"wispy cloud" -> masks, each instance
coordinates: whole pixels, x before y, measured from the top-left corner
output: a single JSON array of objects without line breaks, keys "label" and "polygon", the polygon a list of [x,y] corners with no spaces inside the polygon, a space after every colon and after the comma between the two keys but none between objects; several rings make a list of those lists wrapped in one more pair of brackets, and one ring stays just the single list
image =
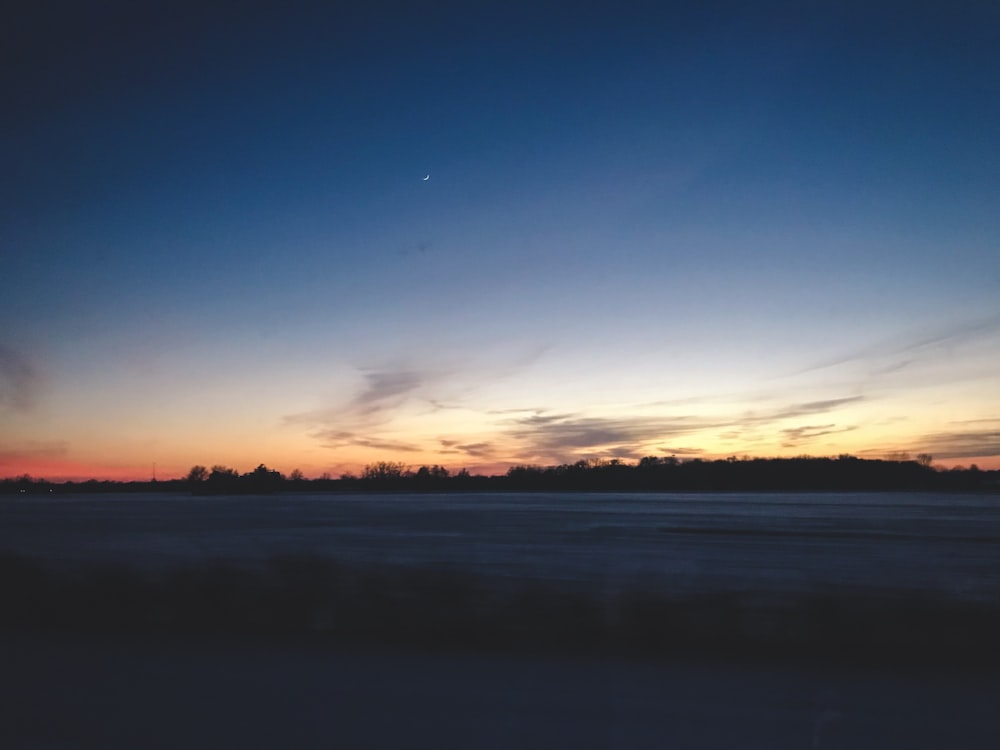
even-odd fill
[{"label": "wispy cloud", "polygon": [[1000,456],[1000,419],[992,420],[995,425],[993,429],[944,431],[923,435],[916,442],[915,449],[927,452],[941,459],[951,459],[994,456]]},{"label": "wispy cloud", "polygon": [[878,368],[874,371],[876,375],[887,375],[904,370],[913,365],[918,361],[916,358],[907,358],[890,363]]},{"label": "wispy cloud", "polygon": [[[535,413],[506,420],[503,429],[504,442],[516,445],[522,454],[560,458],[604,452],[625,458],[645,455],[654,450],[677,454],[702,452],[697,448],[682,448],[658,447],[657,443],[685,437],[711,430],[721,430],[732,439],[742,439],[748,428],[759,429],[777,425],[788,420],[830,413],[865,400],[861,395],[772,406],[764,410],[740,414],[707,417],[698,415],[601,417],[562,413]],[[787,444],[803,443],[830,433],[851,431],[856,427],[838,427],[834,422],[820,426],[809,425],[783,428],[777,432]]]},{"label": "wispy cloud", "polygon": [[409,368],[362,369],[363,384],[361,389],[344,403],[338,406],[317,409],[284,416],[285,424],[298,424],[322,426],[330,424],[348,424],[358,428],[371,426],[396,410],[423,387],[439,376]]},{"label": "wispy cloud", "polygon": [[[417,437],[409,426],[405,435],[396,428],[400,415],[417,416],[421,407],[429,416],[447,406],[439,399],[441,392],[455,392],[455,371],[429,371],[407,366],[362,369],[360,386],[341,405],[288,415],[285,424],[308,426],[311,437],[328,449],[367,449],[396,453],[435,451],[441,455],[496,462],[514,461],[561,462],[601,455],[632,459],[652,454],[696,455],[703,452],[699,440],[716,443],[720,432],[745,445],[760,441],[765,433],[776,443],[797,444],[847,429],[828,419],[818,422],[813,419],[865,401],[866,396],[854,395],[814,400],[785,401],[760,397],[727,410],[717,402],[703,412],[695,407],[679,411],[642,405],[623,405],[623,414],[589,414],[583,411],[510,408],[484,411],[474,439],[447,433]],[[806,425],[795,425],[795,421],[809,419]]]},{"label": "wispy cloud", "polygon": [[847,397],[809,402],[792,405],[741,420],[743,422],[760,422],[769,423],[784,419],[828,413],[848,404],[858,403],[866,400],[864,396]]},{"label": "wispy cloud", "polygon": [[887,375],[915,366],[925,359],[938,356],[942,350],[992,336],[1000,333],[1000,313],[988,316],[946,324],[933,332],[905,337],[898,336],[886,339],[878,344],[853,351],[822,361],[798,371],[793,375],[798,375],[857,362],[868,365],[870,375]]},{"label": "wispy cloud", "polygon": [[406,452],[416,452],[423,450],[421,446],[401,441],[365,437],[353,431],[337,430],[320,430],[312,434],[326,447],[332,448],[357,447],[370,448],[393,453]]},{"label": "wispy cloud", "polygon": [[853,431],[858,428],[855,426],[838,427],[834,424],[818,425],[819,426],[810,425],[792,428],[787,428],[780,430],[783,437],[782,444],[783,447],[793,447],[810,442],[816,439],[827,435],[836,434]]},{"label": "wispy cloud", "polygon": [[537,414],[514,420],[514,424],[506,431],[507,437],[528,443],[537,450],[556,452],[585,448],[596,448],[604,446],[630,447],[672,436],[684,435],[713,426],[714,422],[693,417],[589,417],[564,414],[552,415]]},{"label": "wispy cloud", "polygon": [[969,340],[978,338],[984,335],[991,335],[1000,331],[1000,313],[977,319],[958,322],[929,335],[921,338],[899,349],[900,353],[915,352],[959,344]]},{"label": "wispy cloud", "polygon": [[[927,453],[938,459],[953,461],[960,459],[968,459],[1000,456],[1000,417],[988,417],[952,422],[958,427],[952,430],[946,429],[917,436],[895,445],[865,448],[856,452],[862,455],[884,456],[896,453],[905,453],[909,455],[920,453]],[[984,425],[980,428],[967,426]]]},{"label": "wispy cloud", "polygon": [[285,424],[311,427],[310,436],[328,449],[365,448],[392,453],[411,453],[423,450],[424,446],[399,440],[386,433],[386,428],[404,405],[419,394],[421,390],[441,376],[407,367],[388,367],[361,370],[362,386],[356,393],[340,405],[286,415],[283,420]]},{"label": "wispy cloud", "polygon": [[477,442],[475,443],[465,443],[456,445],[455,448],[463,454],[470,457],[484,459],[491,459],[495,457],[495,448],[490,442]]},{"label": "wispy cloud", "polygon": [[493,443],[487,442],[475,442],[469,443],[451,439],[442,438],[437,441],[441,447],[438,452],[442,454],[456,456],[463,456],[480,459],[489,460],[495,459],[497,454],[497,450]]},{"label": "wispy cloud", "polygon": [[[426,444],[399,440],[393,425],[402,414],[421,413],[425,415],[451,410],[468,409],[463,403],[467,395],[489,383],[504,379],[532,365],[548,350],[548,346],[537,346],[525,352],[516,352],[489,365],[466,362],[460,366],[454,363],[425,368],[406,365],[360,368],[361,386],[355,393],[339,404],[287,415],[283,419],[283,424],[311,428],[310,435],[328,449],[367,448],[390,452],[414,452],[428,450],[433,444],[433,438],[428,435]],[[472,442],[465,440],[441,440],[441,453],[492,460],[495,447],[485,442]]]},{"label": "wispy cloud", "polygon": [[24,356],[11,347],[0,343],[0,406],[17,411],[28,411],[35,405],[40,385],[40,374]]},{"label": "wispy cloud", "polygon": [[426,380],[426,374],[406,369],[364,370],[365,387],[353,400],[349,407],[364,413],[373,413],[396,406],[402,400],[420,388]]}]

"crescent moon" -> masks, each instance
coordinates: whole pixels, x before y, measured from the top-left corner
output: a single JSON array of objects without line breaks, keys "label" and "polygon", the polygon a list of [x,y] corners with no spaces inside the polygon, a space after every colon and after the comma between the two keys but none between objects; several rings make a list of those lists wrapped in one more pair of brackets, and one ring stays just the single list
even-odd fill
[{"label": "crescent moon", "polygon": [[423,181],[427,181],[430,179],[430,175],[428,173],[423,179],[422,177]]}]

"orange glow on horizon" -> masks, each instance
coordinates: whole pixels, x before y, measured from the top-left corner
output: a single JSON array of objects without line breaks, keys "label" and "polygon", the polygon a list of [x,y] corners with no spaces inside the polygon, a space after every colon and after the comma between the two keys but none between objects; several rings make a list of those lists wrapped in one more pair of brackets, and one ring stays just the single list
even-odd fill
[{"label": "orange glow on horizon", "polygon": [[[193,465],[164,464],[137,466],[100,464],[58,459],[36,459],[23,461],[6,461],[0,464],[0,478],[11,478],[28,475],[34,479],[56,482],[97,480],[102,481],[148,481],[154,478],[161,481],[184,478]],[[345,474],[359,476],[367,464],[379,460],[399,461],[413,471],[423,465],[442,465],[453,475],[465,468],[470,474],[488,476],[505,474],[511,466],[519,464],[549,466],[558,462],[520,461],[516,460],[456,463],[445,458],[428,456],[427,460],[410,461],[389,457],[363,462],[338,462],[323,466],[292,462],[271,463],[265,460],[256,459],[234,464],[219,461],[202,464],[208,467],[218,464],[232,467],[243,473],[250,471],[261,463],[286,475],[298,468],[308,479],[315,479],[327,474],[335,479]],[[968,468],[974,465],[983,470],[1000,470],[1000,456],[934,459],[932,466],[939,469]],[[726,458],[730,455],[753,458],[788,458],[808,453],[803,451],[784,455],[739,453],[731,454],[679,456],[682,461],[697,459],[708,461]],[[858,457],[875,459],[888,457],[884,455],[871,454]],[[810,454],[820,457],[826,454]],[[633,459],[624,462],[634,464]],[[609,454],[606,459],[615,458]]]},{"label": "orange glow on horizon", "polygon": [[[71,481],[76,482],[94,479],[101,481],[147,481],[153,478],[153,466],[142,467],[114,465],[114,466],[59,459],[34,459],[23,461],[7,461],[0,464],[0,478],[12,478],[27,475],[36,480],[45,480],[55,482]],[[159,468],[156,468],[157,479],[170,479],[172,472],[165,471],[161,477]]]}]

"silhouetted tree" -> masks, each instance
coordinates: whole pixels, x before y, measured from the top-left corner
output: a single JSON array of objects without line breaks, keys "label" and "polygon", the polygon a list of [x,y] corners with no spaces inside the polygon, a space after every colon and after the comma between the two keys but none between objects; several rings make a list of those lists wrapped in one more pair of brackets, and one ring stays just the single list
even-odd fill
[{"label": "silhouetted tree", "polygon": [[383,482],[390,480],[398,480],[404,477],[408,471],[408,467],[404,464],[400,462],[380,461],[366,465],[361,476],[362,480]]},{"label": "silhouetted tree", "polygon": [[425,465],[420,467],[414,475],[416,479],[424,481],[431,480],[442,480],[449,478],[449,473],[446,468],[438,465],[428,466]]},{"label": "silhouetted tree", "polygon": [[208,478],[209,481],[222,481],[238,479],[238,472],[234,469],[221,465],[213,465]]},{"label": "silhouetted tree", "polygon": [[279,489],[285,478],[278,471],[270,469],[263,464],[259,464],[253,471],[243,475],[241,480],[245,489],[254,492],[270,492]]}]

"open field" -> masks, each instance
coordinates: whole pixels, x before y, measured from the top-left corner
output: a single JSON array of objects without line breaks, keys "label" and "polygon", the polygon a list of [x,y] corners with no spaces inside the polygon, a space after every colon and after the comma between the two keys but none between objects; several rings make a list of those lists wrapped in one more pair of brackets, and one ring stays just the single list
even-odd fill
[{"label": "open field", "polygon": [[1000,696],[1000,665],[993,642],[1000,629],[995,497],[903,494],[886,496],[511,496],[306,498],[84,498],[0,503],[0,650],[4,679],[0,744],[12,748],[93,747],[527,747],[994,748],[1000,725],[992,710]]}]

